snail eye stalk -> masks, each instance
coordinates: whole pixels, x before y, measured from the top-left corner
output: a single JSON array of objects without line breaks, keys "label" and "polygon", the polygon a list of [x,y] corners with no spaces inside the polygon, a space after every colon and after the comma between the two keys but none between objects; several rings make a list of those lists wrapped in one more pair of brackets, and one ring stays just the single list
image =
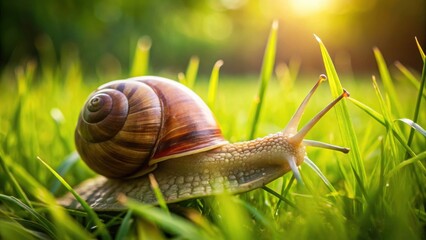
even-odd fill
[{"label": "snail eye stalk", "polygon": [[349,92],[348,92],[344,89],[342,94],[334,100],[329,104],[314,117],[300,130],[294,135],[289,139],[289,141],[295,144],[297,143],[301,143],[306,135],[319,120],[332,108],[341,100],[346,97],[350,96]]},{"label": "snail eye stalk", "polygon": [[319,77],[318,81],[316,83],[312,88],[298,108],[295,113],[292,117],[284,130],[284,135],[291,135],[296,134],[299,123],[309,101],[321,83],[327,80],[327,79],[326,75],[322,74]]},{"label": "snail eye stalk", "polygon": [[[283,131],[284,135],[289,136],[288,142],[295,146],[301,145],[299,144],[303,143],[307,146],[319,147],[332,150],[339,151],[345,153],[349,152],[348,148],[338,146],[326,143],[310,140],[305,140],[304,138],[307,134],[323,116],[341,100],[346,97],[349,97],[350,93],[345,90],[343,92],[340,96],[335,99],[330,103],[307,123],[307,124],[298,131],[297,129],[303,114],[309,101],[319,86],[322,82],[326,81],[327,77],[322,74],[316,83],[307,95],[289,122],[287,126]],[[292,157],[287,160],[292,171],[294,175],[298,182],[303,183],[296,161],[295,157]]]}]

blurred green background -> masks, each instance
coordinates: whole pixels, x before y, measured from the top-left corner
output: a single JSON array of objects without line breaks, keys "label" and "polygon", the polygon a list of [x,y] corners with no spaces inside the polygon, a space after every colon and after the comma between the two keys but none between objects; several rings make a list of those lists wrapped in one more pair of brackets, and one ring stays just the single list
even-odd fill
[{"label": "blurred green background", "polygon": [[221,0],[217,1],[181,0],[148,1],[84,0],[40,0],[36,1],[15,0],[1,2],[1,68],[21,64],[29,59],[39,58],[41,53],[45,52],[49,61],[58,62],[64,54],[72,55],[80,59],[85,74],[91,74],[101,71],[109,71],[112,76],[126,77],[137,41],[141,36],[148,36],[152,44],[150,62],[150,68],[153,73],[184,71],[191,56],[195,55],[200,58],[200,72],[208,74],[216,60],[223,59],[225,63],[221,71],[228,74],[245,74],[258,73],[265,44],[272,21],[276,18],[280,23],[277,61],[281,62],[296,58],[302,62],[302,72],[312,72],[316,74],[323,72],[320,51],[312,34],[317,34],[324,42],[335,59],[337,70],[341,73],[374,73],[376,66],[372,50],[374,46],[378,46],[389,63],[398,60],[407,66],[421,71],[421,61],[414,39],[416,35],[421,44],[425,47],[426,31],[426,0],[420,0],[258,0]]}]

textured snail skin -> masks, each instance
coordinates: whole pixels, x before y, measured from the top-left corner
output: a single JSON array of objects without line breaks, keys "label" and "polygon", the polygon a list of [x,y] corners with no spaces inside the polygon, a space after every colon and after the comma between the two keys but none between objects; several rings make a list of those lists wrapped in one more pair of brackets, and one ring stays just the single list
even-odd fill
[{"label": "textured snail skin", "polygon": [[[159,162],[157,168],[152,173],[158,183],[166,202],[171,203],[191,198],[202,197],[224,192],[234,193],[245,192],[263,186],[291,170],[288,161],[294,161],[298,166],[302,163],[305,156],[305,147],[300,143],[295,147],[284,133],[280,132],[250,141],[227,144],[209,151],[182,157],[169,161]],[[116,200],[120,193],[128,197],[136,199],[147,204],[156,204],[157,200],[151,188],[151,184],[148,176],[125,180],[111,179],[100,176],[85,183],[75,189],[80,196],[96,211],[113,211],[126,209]],[[61,205],[71,208],[82,208],[72,195],[68,194],[59,201]]]}]

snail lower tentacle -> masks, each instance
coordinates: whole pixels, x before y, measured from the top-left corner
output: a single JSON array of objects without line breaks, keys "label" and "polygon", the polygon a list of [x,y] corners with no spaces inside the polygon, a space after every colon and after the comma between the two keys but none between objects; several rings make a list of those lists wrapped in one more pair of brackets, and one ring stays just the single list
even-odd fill
[{"label": "snail lower tentacle", "polygon": [[[289,156],[296,156],[297,166],[301,164],[305,155],[304,147],[294,146],[288,143],[286,136],[280,132],[268,136],[250,141],[228,144],[222,146],[209,151],[158,163],[156,170],[152,173],[155,178],[166,201],[170,203],[196,197],[203,197],[226,191],[230,193],[238,193],[248,191],[263,186],[291,170],[287,161]],[[117,201],[117,197],[122,194],[148,204],[156,204],[157,200],[152,190],[148,176],[144,176],[134,179],[121,180],[99,177],[88,184],[84,184],[75,190],[96,210],[121,210],[125,208]],[[61,203],[72,208],[80,208],[79,203],[70,195],[69,195],[61,199]]]}]

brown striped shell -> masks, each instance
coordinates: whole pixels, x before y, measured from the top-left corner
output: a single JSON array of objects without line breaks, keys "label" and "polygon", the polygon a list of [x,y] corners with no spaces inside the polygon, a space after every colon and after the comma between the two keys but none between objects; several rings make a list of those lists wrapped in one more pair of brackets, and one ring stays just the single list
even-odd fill
[{"label": "brown striped shell", "polygon": [[153,170],[158,162],[213,149],[227,143],[223,137],[220,129],[211,112],[204,102],[193,92],[184,86],[174,81],[163,78],[147,76],[123,80],[112,81],[100,87],[90,95],[80,114],[75,133],[75,141],[77,149],[82,159],[96,172],[110,178],[137,177]]}]

